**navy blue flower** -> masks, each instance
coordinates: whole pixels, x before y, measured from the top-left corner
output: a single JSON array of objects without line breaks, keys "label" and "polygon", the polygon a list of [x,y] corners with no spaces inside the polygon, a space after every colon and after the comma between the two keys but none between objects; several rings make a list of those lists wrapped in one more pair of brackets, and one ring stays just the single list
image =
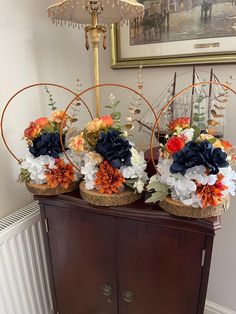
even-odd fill
[{"label": "navy blue flower", "polygon": [[[28,147],[31,154],[35,157],[39,157],[41,155],[48,155],[54,158],[58,158],[60,153],[62,153],[62,148],[60,139],[60,135],[57,131],[53,133],[43,133],[32,141],[32,146]],[[63,145],[65,141],[65,136],[63,133]]]},{"label": "navy blue flower", "polygon": [[101,132],[95,148],[96,152],[102,155],[106,161],[107,160],[112,166],[112,167],[117,168],[119,169],[122,165],[126,166],[131,165],[131,158],[132,154],[130,148],[131,150],[131,146],[128,140],[123,137],[122,137],[120,132],[116,130],[110,130],[106,133],[107,132]]},{"label": "navy blue flower", "polygon": [[219,172],[219,168],[227,167],[230,165],[227,161],[227,153],[223,152],[221,148],[214,148],[211,142],[205,141],[198,143],[191,141],[186,144],[186,145],[183,149],[173,155],[173,163],[170,169],[171,173],[180,173],[184,175],[186,172],[186,170],[195,166],[203,165],[209,170],[210,174],[216,174]]}]

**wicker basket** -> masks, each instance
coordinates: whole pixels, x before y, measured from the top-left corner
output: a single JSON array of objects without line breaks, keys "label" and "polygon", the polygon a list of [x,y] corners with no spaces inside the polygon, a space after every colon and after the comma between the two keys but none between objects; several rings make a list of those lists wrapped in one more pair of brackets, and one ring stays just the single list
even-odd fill
[{"label": "wicker basket", "polygon": [[219,216],[226,211],[229,207],[230,202],[230,198],[229,197],[225,199],[223,203],[219,205],[214,207],[212,206],[204,208],[204,209],[199,207],[195,208],[191,206],[187,206],[180,202],[174,200],[169,197],[166,197],[160,204],[160,205],[163,209],[171,214],[178,216],[194,218],[209,218]]},{"label": "wicker basket", "polygon": [[26,188],[27,186],[28,191],[35,195],[39,195],[52,196],[58,195],[74,191],[78,189],[79,187],[79,182],[72,182],[68,185],[70,186],[66,189],[60,186],[55,187],[57,188],[52,188],[50,187],[46,184],[41,184],[43,185],[36,184],[26,183]]},{"label": "wicker basket", "polygon": [[106,194],[102,194],[95,190],[90,190],[86,189],[84,180],[80,184],[80,194],[82,198],[83,199],[87,202],[94,205],[110,207],[108,206],[117,206],[126,205],[131,203],[134,202],[140,198],[141,198],[142,194],[135,193],[130,189],[126,189],[122,192],[118,194],[110,194],[112,195]]}]

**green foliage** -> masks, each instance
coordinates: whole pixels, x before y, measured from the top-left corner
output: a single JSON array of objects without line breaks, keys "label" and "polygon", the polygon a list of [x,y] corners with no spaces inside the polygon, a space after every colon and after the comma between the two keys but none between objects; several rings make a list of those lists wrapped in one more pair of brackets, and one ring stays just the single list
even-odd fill
[{"label": "green foliage", "polygon": [[197,97],[195,101],[195,105],[193,107],[194,110],[192,118],[193,124],[193,125],[198,127],[201,131],[202,130],[206,128],[205,117],[205,109],[203,105],[202,106],[202,102],[205,98],[205,95],[199,94]]},{"label": "green foliage", "polygon": [[18,177],[18,182],[22,182],[20,183],[26,182],[30,182],[30,174],[28,170],[26,169],[21,168],[20,173]]},{"label": "green foliage", "polygon": [[160,183],[161,182],[156,181],[151,183],[147,186],[147,191],[148,191],[152,193],[151,197],[146,200],[146,203],[156,203],[157,201],[161,201],[165,199],[169,193],[169,189],[168,185]]},{"label": "green foliage", "polygon": [[193,125],[192,127],[194,130],[194,132],[193,139],[191,140],[196,141],[196,139],[200,136],[201,132],[200,128],[196,127],[198,126]]},{"label": "green foliage", "polygon": [[113,112],[112,111],[111,116],[114,122],[114,127],[117,129],[121,129],[121,112],[117,111],[117,107],[119,106],[120,102],[120,101],[115,100],[115,96],[114,99],[111,99],[111,103],[110,105],[106,105],[105,108],[111,109]]},{"label": "green foliage", "polygon": [[137,182],[138,178],[134,178],[132,179],[126,179],[125,181],[125,185],[132,189],[134,189],[134,184]]},{"label": "green foliage", "polygon": [[50,101],[48,105],[52,111],[55,111],[57,109],[56,104],[56,103],[53,98],[53,96],[49,90],[49,89],[46,85],[45,87],[46,93],[47,93],[49,97],[49,101]]}]

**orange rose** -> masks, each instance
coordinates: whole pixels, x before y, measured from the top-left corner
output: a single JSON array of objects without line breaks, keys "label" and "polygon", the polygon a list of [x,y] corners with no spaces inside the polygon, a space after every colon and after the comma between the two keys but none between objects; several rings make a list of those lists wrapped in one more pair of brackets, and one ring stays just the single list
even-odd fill
[{"label": "orange rose", "polygon": [[167,149],[169,153],[173,154],[181,150],[185,145],[185,144],[184,140],[180,137],[175,136],[171,138],[167,141],[166,146]]},{"label": "orange rose", "polygon": [[85,142],[82,136],[83,135],[79,135],[75,137],[74,137],[70,144],[70,148],[73,150],[77,152],[81,152],[84,151],[84,144]]},{"label": "orange rose", "polygon": [[58,111],[54,111],[52,114],[51,120],[52,122],[60,124],[62,121],[62,127],[63,129],[66,125],[68,119],[68,115],[63,111],[62,111],[56,110]]},{"label": "orange rose", "polygon": [[46,117],[42,117],[38,119],[33,122],[38,125],[40,125],[38,126],[42,128],[45,127],[47,125],[48,125],[49,122],[47,118]]},{"label": "orange rose", "polygon": [[109,115],[107,115],[100,118],[100,121],[101,119],[104,123],[104,127],[105,125],[104,129],[105,128],[111,127],[113,124],[113,120],[111,116]]},{"label": "orange rose", "polygon": [[85,127],[85,129],[89,132],[95,133],[105,128],[105,124],[103,120],[101,119],[96,118],[92,121],[87,123]]},{"label": "orange rose", "polygon": [[177,127],[178,128],[182,128],[182,129],[190,127],[190,118],[188,117],[182,117],[184,118],[179,118],[174,120],[169,123],[169,129],[173,131],[175,131]]},{"label": "orange rose", "polygon": [[28,140],[32,140],[39,136],[40,133],[42,129],[39,125],[34,122],[31,122],[28,128],[25,129],[24,133],[24,137],[28,139]]},{"label": "orange rose", "polygon": [[230,142],[225,140],[221,140],[221,144],[222,144],[225,150],[233,147],[231,143]]}]

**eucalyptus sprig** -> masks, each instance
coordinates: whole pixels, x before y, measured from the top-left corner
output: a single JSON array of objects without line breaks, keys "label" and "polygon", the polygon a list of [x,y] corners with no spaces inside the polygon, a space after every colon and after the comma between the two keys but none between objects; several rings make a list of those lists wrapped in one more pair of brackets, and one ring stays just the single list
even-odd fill
[{"label": "eucalyptus sprig", "polygon": [[121,129],[121,112],[117,111],[117,107],[119,106],[120,102],[121,101],[116,100],[116,98],[112,93],[109,98],[110,98],[111,103],[110,105],[106,105],[105,108],[111,109],[113,111],[111,115],[111,116],[114,121],[114,125],[116,129]]},{"label": "eucalyptus sprig", "polygon": [[49,97],[49,101],[50,101],[48,105],[52,111],[55,111],[57,109],[56,104],[56,103],[53,98],[53,96],[50,91],[48,87],[46,85],[45,87],[46,93],[47,93]]}]

